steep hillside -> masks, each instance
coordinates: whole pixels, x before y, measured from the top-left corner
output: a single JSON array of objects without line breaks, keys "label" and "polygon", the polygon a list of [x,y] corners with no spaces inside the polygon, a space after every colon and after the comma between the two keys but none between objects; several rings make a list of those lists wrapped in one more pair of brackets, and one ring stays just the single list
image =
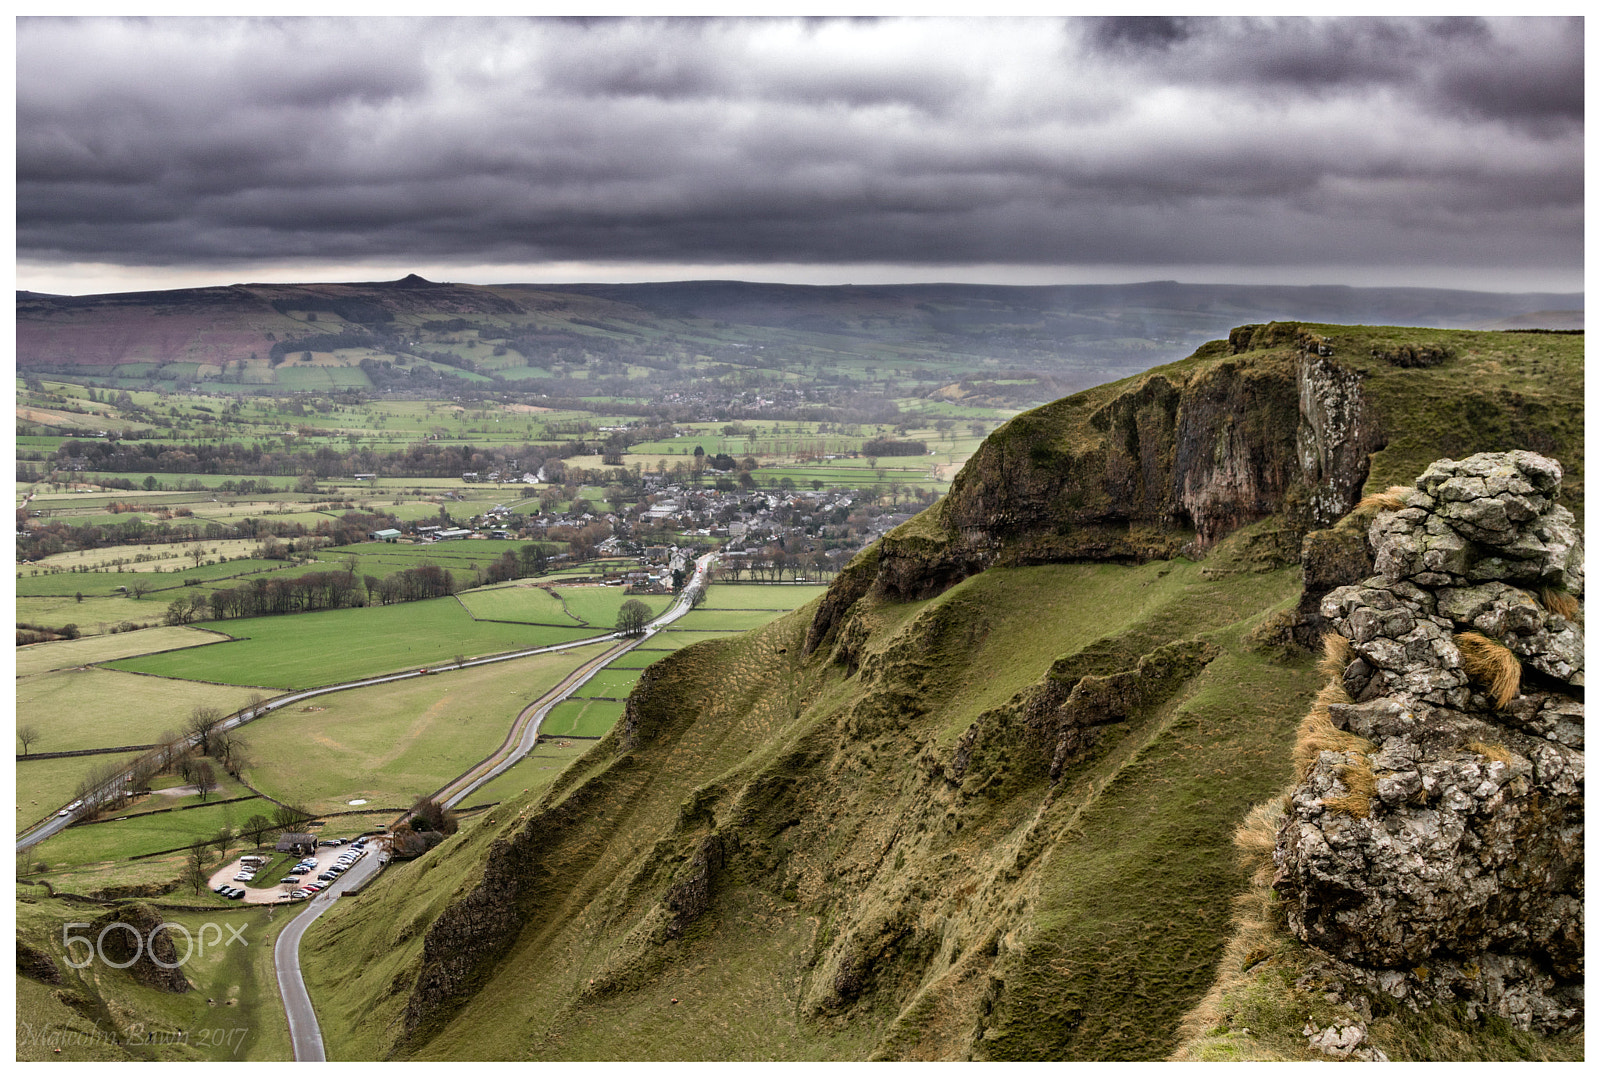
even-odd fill
[{"label": "steep hillside", "polygon": [[[1025,413],[992,436],[941,502],[859,557],[819,602],[746,637],[696,645],[655,666],[631,696],[623,722],[543,797],[505,803],[417,863],[400,867],[323,919],[305,942],[305,969],[333,1058],[1155,1058],[1178,1046],[1180,1018],[1208,989],[1231,930],[1232,898],[1247,885],[1230,840],[1245,811],[1289,783],[1295,727],[1320,683],[1309,656],[1291,645],[1292,628],[1315,628],[1301,601],[1302,578],[1316,579],[1362,486],[1462,449],[1530,447],[1581,460],[1581,338],[1275,324],[1243,329],[1183,361]],[[1581,472],[1563,496],[1581,504]]]}]

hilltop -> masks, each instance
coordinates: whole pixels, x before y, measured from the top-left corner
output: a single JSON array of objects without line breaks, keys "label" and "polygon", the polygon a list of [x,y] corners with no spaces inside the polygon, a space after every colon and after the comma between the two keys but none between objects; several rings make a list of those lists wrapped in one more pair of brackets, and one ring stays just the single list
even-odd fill
[{"label": "hilltop", "polygon": [[1370,564],[1349,515],[1363,495],[1415,477],[1435,458],[1530,448],[1566,465],[1560,504],[1582,514],[1582,337],[1282,323],[1244,326],[1184,359],[1023,413],[989,437],[940,501],[859,555],[820,600],[743,637],[691,645],[645,674],[615,729],[546,791],[508,800],[415,864],[396,869],[325,917],[305,941],[304,964],[332,1058],[1164,1058],[1181,1044],[1181,1018],[1211,987],[1247,880],[1231,842],[1247,811],[1290,785],[1296,726],[1323,682],[1302,641],[1319,635],[1321,596]]}]

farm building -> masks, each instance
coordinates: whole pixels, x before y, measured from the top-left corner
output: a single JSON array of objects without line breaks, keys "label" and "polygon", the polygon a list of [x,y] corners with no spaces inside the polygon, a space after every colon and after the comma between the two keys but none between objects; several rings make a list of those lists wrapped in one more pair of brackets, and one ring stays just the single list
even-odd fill
[{"label": "farm building", "polygon": [[401,536],[402,532],[397,529],[380,529],[370,533],[370,538],[375,541],[394,542]]},{"label": "farm building", "polygon": [[276,851],[290,853],[297,855],[308,855],[316,850],[318,842],[317,836],[307,833],[292,833],[286,832],[281,835],[275,847]]}]

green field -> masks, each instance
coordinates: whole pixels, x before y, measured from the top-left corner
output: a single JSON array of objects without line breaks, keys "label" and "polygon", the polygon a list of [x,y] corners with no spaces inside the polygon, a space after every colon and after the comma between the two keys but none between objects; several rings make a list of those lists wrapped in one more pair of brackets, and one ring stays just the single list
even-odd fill
[{"label": "green field", "polygon": [[246,705],[250,693],[244,689],[150,677],[96,667],[68,669],[22,677],[17,679],[16,702],[19,721],[31,722],[41,733],[31,750],[49,752],[155,743],[164,731],[180,732],[195,706],[213,707],[226,715]]},{"label": "green field", "polygon": [[572,699],[559,704],[548,713],[540,727],[541,733],[553,737],[571,736],[590,737],[600,737],[610,730],[622,713],[625,705],[621,702],[613,702],[595,699]]},{"label": "green field", "polygon": [[521,798],[524,793],[536,793],[552,782],[568,766],[592,747],[594,741],[553,739],[540,742],[534,750],[507,770],[469,795],[466,799],[469,805],[498,802],[513,797]]},{"label": "green field", "polygon": [[[272,802],[258,799],[157,814],[134,815],[103,823],[75,825],[31,848],[28,854],[29,861],[42,860],[56,867],[63,865],[83,865],[112,860],[123,860],[133,856],[186,845],[215,836],[223,826],[236,828],[254,814],[271,814]],[[104,760],[116,757],[100,756],[94,758]]]},{"label": "green field", "polygon": [[390,605],[326,611],[297,615],[213,622],[239,639],[201,649],[120,661],[115,668],[182,679],[289,689],[327,685],[405,669],[450,662],[457,653],[472,657],[571,641],[595,634],[590,629],[534,628],[530,626],[474,621],[453,597]]},{"label": "green field", "polygon": [[16,676],[23,677],[45,672],[216,642],[222,637],[214,633],[190,627],[159,627],[128,633],[30,645],[16,649]]},{"label": "green field", "polygon": [[580,688],[578,694],[589,696],[606,696],[618,698],[624,698],[629,694],[641,675],[643,671],[627,669],[616,669],[616,665],[636,665],[640,663],[630,661],[636,652],[629,652],[612,665],[606,667],[591,678]]},{"label": "green field", "polygon": [[580,621],[569,615],[563,602],[543,588],[529,583],[517,583],[461,593],[456,597],[475,619],[527,623],[536,623],[560,625],[578,625]]},{"label": "green field", "polygon": [[408,807],[416,796],[431,793],[500,746],[518,713],[575,668],[604,649],[603,644],[316,697],[302,705],[282,709],[249,725],[252,763],[245,774],[253,786],[274,797],[304,805],[315,811],[347,810],[349,800],[361,799],[376,807]]},{"label": "green field", "polygon": [[671,630],[744,631],[761,626],[788,611],[749,609],[721,609],[701,607],[672,622]]},{"label": "green field", "polygon": [[827,588],[823,586],[784,584],[763,584],[729,583],[717,579],[707,590],[703,610],[734,609],[763,609],[784,611],[797,608],[824,593]]}]

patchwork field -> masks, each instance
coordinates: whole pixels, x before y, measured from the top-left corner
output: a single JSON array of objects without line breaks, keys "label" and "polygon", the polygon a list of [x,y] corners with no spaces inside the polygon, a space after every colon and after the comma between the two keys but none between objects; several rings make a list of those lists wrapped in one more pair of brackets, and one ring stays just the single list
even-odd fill
[{"label": "patchwork field", "polygon": [[816,585],[731,583],[716,579],[708,589],[703,610],[757,609],[786,611],[799,607],[826,592],[826,586]]},{"label": "patchwork field", "polygon": [[236,640],[207,648],[119,661],[113,667],[181,679],[288,689],[314,687],[451,661],[456,654],[473,657],[571,641],[595,634],[590,628],[542,628],[476,620],[452,597],[389,605],[220,622]]}]

